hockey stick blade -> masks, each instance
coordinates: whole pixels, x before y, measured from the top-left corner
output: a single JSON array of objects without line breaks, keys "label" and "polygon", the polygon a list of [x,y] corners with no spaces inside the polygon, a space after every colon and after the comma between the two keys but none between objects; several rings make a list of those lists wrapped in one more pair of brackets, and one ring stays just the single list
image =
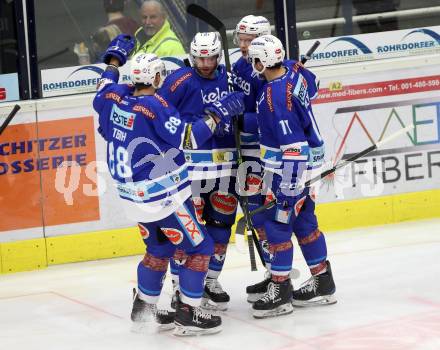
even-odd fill
[{"label": "hockey stick blade", "polygon": [[[330,174],[343,167],[373,151],[380,148],[387,143],[410,131],[414,128],[414,124],[411,124],[403,128],[384,139],[378,142],[358,153],[349,158],[338,163],[330,169],[327,170],[307,181],[304,185],[305,188],[319,181],[324,178]],[[249,212],[249,216],[251,217],[266,210],[272,208],[276,203],[276,199],[266,204]],[[244,216],[238,220],[236,227],[236,234],[243,235],[245,230],[246,225]]]},{"label": "hockey stick blade", "polygon": [[185,67],[191,67],[191,64],[188,58],[184,58],[183,60]]},{"label": "hockey stick blade", "polygon": [[0,135],[1,135],[11,121],[19,110],[21,108],[17,103],[13,108],[12,110],[6,118],[2,125],[1,124],[0,131]]},{"label": "hockey stick blade", "polygon": [[305,64],[311,57],[314,52],[320,44],[320,41],[317,40],[302,58],[301,61],[302,64]]}]

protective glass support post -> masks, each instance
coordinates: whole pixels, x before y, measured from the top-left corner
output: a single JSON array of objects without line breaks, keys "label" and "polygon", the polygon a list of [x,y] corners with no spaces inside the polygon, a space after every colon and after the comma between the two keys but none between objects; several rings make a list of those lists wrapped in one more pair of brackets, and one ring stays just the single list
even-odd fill
[{"label": "protective glass support post", "polygon": [[28,41],[29,70],[30,75],[31,91],[31,99],[37,99],[41,97],[41,85],[39,71],[39,65],[37,51],[37,40],[36,36],[35,15],[35,9],[34,0],[26,0],[27,25]]},{"label": "protective glass support post", "polygon": [[276,31],[276,35],[282,42],[286,50],[286,58],[299,60],[299,48],[297,32],[296,17],[296,0],[274,0],[275,20]]},{"label": "protective glass support post", "polygon": [[342,14],[345,19],[345,23],[343,29],[344,35],[352,35],[353,33],[353,23],[352,19],[353,15],[353,5],[352,0],[342,0]]},{"label": "protective glass support post", "polygon": [[28,49],[26,43],[26,35],[25,18],[23,5],[23,1],[14,1],[14,9],[15,19],[16,33],[17,47],[18,51],[17,66],[20,99],[23,100],[30,99],[31,95],[30,80],[29,74],[28,55]]}]

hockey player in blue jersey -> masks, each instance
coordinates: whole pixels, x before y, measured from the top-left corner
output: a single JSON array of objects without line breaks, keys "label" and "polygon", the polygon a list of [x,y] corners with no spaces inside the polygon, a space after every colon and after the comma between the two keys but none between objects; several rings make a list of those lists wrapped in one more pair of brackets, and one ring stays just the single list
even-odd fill
[{"label": "hockey player in blue jersey", "polygon": [[[261,16],[248,15],[242,18],[238,23],[234,32],[234,43],[239,46],[242,56],[233,66],[234,91],[242,91],[245,95],[246,114],[255,112],[257,96],[267,82],[264,76],[256,73],[253,69],[248,56],[248,49],[252,40],[263,35],[271,34],[271,27],[269,22],[265,17]],[[266,271],[264,280],[255,284],[246,287],[249,302],[254,302],[260,298],[266,291],[267,287],[271,280],[270,272],[271,258],[264,228],[265,213],[260,213],[252,216],[252,222],[258,234],[259,243],[262,251],[267,271]],[[262,169],[259,163],[255,165],[260,153],[258,134],[254,134],[247,132],[241,132],[241,140],[245,160],[254,164],[254,169]],[[308,70],[299,62],[295,60],[284,60],[282,65],[296,72],[300,72],[307,82],[307,88],[311,101],[318,95],[318,80],[314,74]],[[254,170],[247,175],[248,188],[256,190],[261,179],[261,174]],[[252,210],[264,204],[265,197],[251,192],[252,196],[249,197],[249,210]]]},{"label": "hockey player in blue jersey", "polygon": [[[190,199],[191,191],[186,163],[182,149],[192,150],[205,143],[230,122],[230,117],[243,111],[242,97],[234,93],[225,96],[217,102],[208,105],[192,123],[182,120],[177,110],[156,92],[163,82],[166,66],[156,55],[141,53],[132,58],[130,75],[133,85],[118,84],[119,73],[118,67],[124,64],[135,42],[130,36],[120,35],[111,42],[104,56],[104,61],[108,65],[101,78],[93,105],[99,116],[99,132],[107,142],[107,160],[109,171],[115,182],[124,209],[129,217],[137,222],[146,247],[146,255],[138,266],[138,289],[135,295],[131,317],[136,324],[154,318],[162,330],[176,327],[175,334],[184,335],[214,333],[220,331],[221,319],[203,311],[200,306],[209,260],[213,252],[213,242],[202,223],[197,220],[194,206]],[[156,304],[160,295],[169,259],[177,248],[184,250],[188,258],[180,270],[180,295],[175,313],[157,309]]]},{"label": "hockey player in blue jersey", "polygon": [[269,21],[265,17],[261,16],[248,15],[242,18],[238,23],[234,32],[234,42],[240,49],[242,56],[233,64],[232,69],[233,74],[234,90],[244,92],[245,96],[245,102],[246,112],[255,112],[256,99],[259,92],[267,81],[264,78],[254,72],[250,63],[248,55],[248,48],[252,40],[260,36],[271,34],[271,29]]},{"label": "hockey player in blue jersey", "polygon": [[[264,295],[253,304],[253,315],[257,318],[276,316],[292,312],[292,305],[304,306],[335,303],[334,295],[335,287],[330,264],[327,259],[327,250],[324,236],[318,227],[317,219],[314,212],[315,208],[314,198],[309,188],[304,188],[303,184],[309,170],[322,162],[323,152],[323,142],[311,106],[307,81],[301,73],[283,65],[285,52],[280,40],[271,35],[263,35],[253,40],[249,48],[249,56],[255,72],[264,76],[268,83],[264,87],[257,100],[257,123],[260,136],[261,158],[264,170],[264,185],[269,194],[276,197],[276,205],[266,211],[266,218],[264,225],[271,255],[271,280]],[[296,236],[312,276],[302,287],[293,292],[289,274],[292,268],[293,250],[291,239],[292,231]],[[250,119],[245,119],[244,124],[256,125]]]},{"label": "hockey player in blue jersey", "polygon": [[[256,101],[258,94],[266,83],[266,81],[264,77],[254,72],[248,56],[248,48],[252,40],[262,35],[266,35],[271,34],[271,29],[269,21],[263,16],[248,15],[242,18],[238,23],[234,32],[234,42],[240,49],[242,56],[233,64],[232,68],[234,87],[234,91],[242,91],[245,95],[245,114],[256,113]],[[255,131],[254,133],[241,131],[240,136],[243,159],[248,166],[246,180],[246,190],[240,195],[248,195],[248,206],[249,210],[253,210],[264,204],[264,196],[261,195],[262,181],[262,172],[260,160],[260,149],[258,133]],[[264,294],[270,281],[270,255],[264,227],[265,213],[260,213],[252,216],[252,223],[258,235],[259,243],[263,256],[267,270],[264,281],[246,287],[249,302],[254,302]]]},{"label": "hockey player in blue jersey", "polygon": [[[222,269],[231,232],[231,227],[234,223],[238,201],[235,188],[236,161],[237,157],[233,131],[231,127],[222,135],[217,135],[198,147],[198,150],[185,150],[185,155],[193,181],[192,186],[193,195],[207,229],[215,244],[214,253],[210,261],[205,288],[205,307],[214,307],[218,309],[225,310],[230,299],[229,295],[224,291],[218,281],[218,277]],[[193,67],[180,68],[167,77],[163,86],[160,90],[160,94],[176,107],[179,111],[183,120],[189,123],[198,119],[193,116],[201,113],[207,106],[228,94],[228,79],[225,66],[220,64],[222,53],[221,43],[218,34],[214,32],[197,33],[190,44],[190,59]],[[171,269],[176,280],[178,267],[174,262]]]}]

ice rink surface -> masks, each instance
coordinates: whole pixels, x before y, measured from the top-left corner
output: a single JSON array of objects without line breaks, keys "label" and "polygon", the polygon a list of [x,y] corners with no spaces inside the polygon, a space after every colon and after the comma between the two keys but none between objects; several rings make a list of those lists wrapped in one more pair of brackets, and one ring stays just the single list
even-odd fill
[{"label": "ice rink surface", "polygon": [[[223,314],[223,331],[219,334],[200,337],[175,337],[171,332],[163,333],[132,333],[130,315],[132,303],[131,291],[136,285],[136,268],[141,256],[53,266],[45,270],[0,276],[0,350],[24,349],[31,350],[72,349],[135,350],[140,349],[181,350],[185,349],[300,350],[357,350],[361,349],[388,350],[440,350],[440,220],[429,220],[331,233],[326,235],[330,259],[337,288],[337,305],[295,310],[293,314],[259,321],[251,317],[250,304],[246,303],[245,286],[263,279],[263,268],[251,273],[246,255],[240,252],[232,245],[220,280],[224,288],[231,296],[230,309]],[[294,265],[300,272],[300,277],[293,281],[295,289],[310,276],[296,243]],[[168,277],[160,301],[161,306],[169,305],[171,284]]]}]

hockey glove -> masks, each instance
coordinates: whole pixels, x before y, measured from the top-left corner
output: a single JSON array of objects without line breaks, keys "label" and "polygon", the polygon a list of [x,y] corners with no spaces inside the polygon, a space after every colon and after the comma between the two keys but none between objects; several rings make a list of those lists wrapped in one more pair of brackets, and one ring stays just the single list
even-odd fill
[{"label": "hockey glove", "polygon": [[229,123],[232,116],[238,115],[243,113],[245,108],[243,100],[244,98],[244,93],[240,92],[231,92],[217,101],[210,104],[205,109],[205,113],[211,114],[215,114],[219,118],[225,123]]},{"label": "hockey glove", "polygon": [[133,49],[135,45],[135,39],[129,35],[121,34],[113,39],[110,43],[106,51],[103,56],[103,63],[109,64],[111,58],[114,57],[119,60],[121,66],[125,64],[129,55]]}]

